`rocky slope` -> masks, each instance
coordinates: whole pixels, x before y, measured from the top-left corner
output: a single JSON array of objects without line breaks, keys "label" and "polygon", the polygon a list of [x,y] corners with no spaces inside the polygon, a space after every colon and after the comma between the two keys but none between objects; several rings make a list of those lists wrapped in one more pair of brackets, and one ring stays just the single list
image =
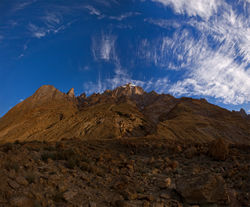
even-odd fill
[{"label": "rocky slope", "polygon": [[137,137],[148,136],[163,137],[174,140],[191,140],[199,142],[207,142],[221,137],[231,142],[250,143],[250,121],[246,115],[242,112],[232,112],[209,103],[205,99],[199,100],[188,98],[182,98],[178,99],[166,94],[158,94],[154,92],[147,93],[140,87],[130,84],[112,90],[108,90],[101,94],[94,94],[88,97],[84,94],[76,98],[74,94],[74,89],[72,89],[66,94],[62,93],[52,86],[43,86],[36,91],[33,95],[17,105],[4,116],[0,120],[0,142],[6,142],[36,140],[57,141],[63,138],[77,138],[86,139],[128,137]]},{"label": "rocky slope", "polygon": [[186,143],[154,138],[126,138],[128,139],[90,140],[69,139],[58,142],[17,142],[0,146],[0,206],[35,207],[47,206],[54,207],[104,207],[108,206],[117,207],[234,207],[249,207],[250,193],[250,150],[249,146],[233,144],[229,145],[221,140],[208,144]]}]

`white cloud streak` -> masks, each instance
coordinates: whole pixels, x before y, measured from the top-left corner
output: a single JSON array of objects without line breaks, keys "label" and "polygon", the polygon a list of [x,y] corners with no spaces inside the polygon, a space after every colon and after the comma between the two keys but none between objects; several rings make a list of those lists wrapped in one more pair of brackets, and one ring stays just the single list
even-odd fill
[{"label": "white cloud streak", "polygon": [[37,1],[38,0],[26,0],[28,1],[19,2],[21,3],[16,3],[12,10],[14,12],[16,12],[22,10],[26,8]]},{"label": "white cloud streak", "polygon": [[60,24],[62,20],[62,18],[60,14],[52,13],[47,13],[46,15],[42,17],[42,19],[46,24],[50,26],[54,25],[55,26]]},{"label": "white cloud streak", "polygon": [[221,0],[188,0],[190,1],[184,0],[152,0],[153,2],[157,2],[162,4],[165,6],[171,6],[177,14],[186,14],[189,16],[199,16],[203,18],[204,19],[208,20],[213,14],[217,12],[217,10],[221,3]]},{"label": "white cloud streak", "polygon": [[42,25],[46,25],[44,26],[38,26],[32,23],[29,23],[28,28],[28,29],[31,33],[33,37],[40,39],[44,37],[49,34],[57,34],[57,33],[62,31],[69,27],[73,22],[64,23],[61,15],[56,13],[45,13],[47,14],[40,18]]},{"label": "white cloud streak", "polygon": [[97,9],[90,5],[84,6],[85,9],[87,9],[90,15],[96,16],[100,19],[105,18],[103,17],[107,17],[103,14]]},{"label": "white cloud streak", "polygon": [[210,47],[205,36],[203,36],[197,41],[188,35],[180,45],[177,39],[182,39],[176,35],[176,39],[169,45],[172,51],[178,51],[179,46],[188,50],[182,57],[180,52],[177,56],[181,56],[182,62],[187,68],[187,74],[184,79],[179,81],[171,87],[169,91],[175,95],[198,95],[214,97],[220,100],[226,104],[242,104],[250,101],[250,71],[245,62],[238,63],[235,59],[235,51],[231,44],[225,43],[216,50]]},{"label": "white cloud streak", "polygon": [[121,21],[130,17],[132,17],[140,15],[140,13],[136,12],[129,12],[127,13],[122,14],[119,16],[110,16],[109,19],[118,20],[116,21]]},{"label": "white cloud streak", "polygon": [[148,19],[144,19],[144,21],[160,27],[163,28],[167,29],[171,28],[175,28],[176,29],[182,26],[181,25],[181,24],[176,21],[173,21],[165,19],[160,19],[146,18]]},{"label": "white cloud streak", "polygon": [[[139,58],[157,67],[175,70],[183,70],[183,76],[175,84],[174,81],[170,87],[166,87],[164,91],[172,93],[175,95],[196,95],[216,98],[226,104],[242,104],[250,102],[250,20],[243,14],[238,13],[229,5],[222,1],[215,2],[197,1],[197,4],[204,3],[195,9],[193,1],[189,2],[178,0],[174,1],[168,0],[153,0],[168,6],[172,6],[176,13],[187,14],[190,16],[201,16],[203,20],[193,18],[190,21],[186,22],[187,28],[191,26],[194,29],[186,29],[178,28],[172,37],[167,36],[159,37],[153,40],[144,39],[140,45],[137,53]],[[168,20],[164,21],[160,20],[148,20],[147,22],[155,24],[163,28],[168,29]],[[220,15],[214,15],[218,9],[220,10]],[[204,8],[207,8],[208,14],[203,13]]]},{"label": "white cloud streak", "polygon": [[37,26],[31,23],[28,25],[28,28],[30,32],[31,32],[33,37],[40,39],[40,38],[45,37],[48,31],[46,28],[40,27]]},{"label": "white cloud streak", "polygon": [[102,34],[101,37],[94,37],[92,40],[92,53],[95,59],[95,60],[99,61],[100,60],[109,61],[118,59],[117,58],[116,51],[115,46],[116,48],[116,41],[117,37],[113,35],[107,34]]}]

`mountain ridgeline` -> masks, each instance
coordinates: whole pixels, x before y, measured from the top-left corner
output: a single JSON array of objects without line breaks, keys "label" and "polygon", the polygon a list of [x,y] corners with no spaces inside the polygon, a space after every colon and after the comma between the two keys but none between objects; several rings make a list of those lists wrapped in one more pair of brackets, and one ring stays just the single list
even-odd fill
[{"label": "mountain ridgeline", "polygon": [[176,98],[167,94],[158,94],[154,91],[147,93],[140,87],[130,84],[118,87],[113,90],[107,90],[101,94],[94,94],[88,97],[84,94],[76,97],[72,88],[67,94],[61,92],[54,87],[49,85],[42,86],[31,96],[11,109],[5,116],[0,119],[0,142],[29,141],[37,140],[42,141],[58,141],[62,139],[76,138],[85,139],[105,139],[135,137],[165,138],[171,140],[193,141],[202,143],[209,142],[218,138],[222,138],[232,143],[250,143],[250,118],[243,109],[239,112],[232,112],[225,109],[209,103],[204,99],[199,100],[190,98]]}]

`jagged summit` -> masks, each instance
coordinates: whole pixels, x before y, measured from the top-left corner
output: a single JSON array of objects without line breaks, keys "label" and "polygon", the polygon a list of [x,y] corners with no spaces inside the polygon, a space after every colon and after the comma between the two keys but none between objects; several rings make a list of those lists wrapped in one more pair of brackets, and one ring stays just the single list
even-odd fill
[{"label": "jagged summit", "polygon": [[122,86],[120,86],[124,88],[129,87],[137,87],[137,86],[131,83],[128,83]]},{"label": "jagged summit", "polygon": [[74,88],[72,88],[68,91],[67,95],[72,98],[75,96],[74,92]]},{"label": "jagged summit", "polygon": [[145,93],[145,92],[142,88],[131,83],[127,83],[129,84],[126,84],[122,86],[120,86],[113,90],[112,93],[113,95],[120,96],[124,95],[126,96],[141,95]]}]

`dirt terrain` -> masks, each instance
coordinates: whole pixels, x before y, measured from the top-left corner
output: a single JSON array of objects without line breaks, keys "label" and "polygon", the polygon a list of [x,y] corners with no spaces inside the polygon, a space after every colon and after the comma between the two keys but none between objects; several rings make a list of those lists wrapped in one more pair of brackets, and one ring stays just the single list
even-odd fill
[{"label": "dirt terrain", "polygon": [[129,138],[125,139],[95,140],[86,141],[75,139],[65,140],[50,143],[37,141],[20,143],[5,144],[0,147],[0,164],[1,168],[0,193],[0,206],[32,206],[36,207],[43,206],[122,206],[153,206],[157,207],[172,206],[199,206],[204,207],[227,206],[249,206],[250,194],[250,147],[245,145],[229,145],[221,140],[207,144],[172,142],[165,139],[149,138]]}]

